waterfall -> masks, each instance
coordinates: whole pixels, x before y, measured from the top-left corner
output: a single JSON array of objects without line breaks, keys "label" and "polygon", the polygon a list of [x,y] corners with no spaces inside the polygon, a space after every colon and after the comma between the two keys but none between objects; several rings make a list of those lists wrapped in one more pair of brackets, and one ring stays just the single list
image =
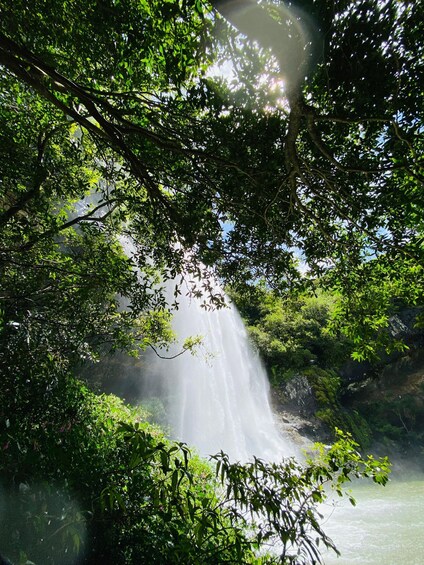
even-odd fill
[{"label": "waterfall", "polygon": [[179,307],[174,316],[173,327],[180,341],[175,351],[180,350],[185,337],[201,335],[203,339],[201,347],[194,356],[189,351],[174,359],[151,358],[143,377],[142,398],[157,397],[164,403],[172,437],[196,447],[201,455],[210,455],[222,450],[228,454],[232,460],[246,461],[254,456],[274,461],[295,454],[296,450],[290,441],[280,435],[275,424],[270,404],[268,378],[258,355],[252,349],[243,323],[234,305],[217,310],[205,311],[197,299],[182,296]]}]

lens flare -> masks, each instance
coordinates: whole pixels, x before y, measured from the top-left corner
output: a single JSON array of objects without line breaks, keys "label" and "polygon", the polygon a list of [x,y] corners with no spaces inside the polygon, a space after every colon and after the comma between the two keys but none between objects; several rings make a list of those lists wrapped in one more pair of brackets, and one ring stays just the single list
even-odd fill
[{"label": "lens flare", "polygon": [[226,2],[218,2],[217,7],[220,13],[243,35],[253,42],[257,43],[261,48],[270,49],[279,66],[280,82],[284,83],[285,92],[289,96],[298,89],[306,76],[312,60],[312,27],[310,17],[296,8],[279,3],[265,2],[257,3],[253,0],[231,0]]}]

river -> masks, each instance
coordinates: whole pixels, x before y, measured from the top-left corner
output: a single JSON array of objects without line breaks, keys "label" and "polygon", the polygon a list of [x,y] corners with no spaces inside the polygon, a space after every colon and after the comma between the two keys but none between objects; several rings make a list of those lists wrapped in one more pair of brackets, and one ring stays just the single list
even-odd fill
[{"label": "river", "polygon": [[324,530],[333,540],[341,553],[339,558],[333,553],[324,553],[325,565],[424,565],[424,477],[418,479],[404,480],[392,480],[384,488],[368,483],[358,483],[351,489],[358,506],[354,507],[347,500],[337,501],[335,507],[327,505],[321,510],[324,515]]}]

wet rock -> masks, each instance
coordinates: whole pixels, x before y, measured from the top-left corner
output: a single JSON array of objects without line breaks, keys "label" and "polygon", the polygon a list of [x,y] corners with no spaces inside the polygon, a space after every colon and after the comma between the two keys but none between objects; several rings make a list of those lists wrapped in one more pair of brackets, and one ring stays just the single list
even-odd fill
[{"label": "wet rock", "polygon": [[277,423],[279,430],[292,436],[294,441],[303,448],[309,449],[311,442],[320,441],[327,441],[329,438],[328,428],[319,420],[315,416],[318,406],[313,390],[306,376],[301,374],[298,374],[282,384],[277,389],[273,389],[272,394],[272,400],[277,419]]},{"label": "wet rock", "polygon": [[310,417],[314,415],[318,407],[313,390],[306,376],[301,374],[299,374],[282,384],[280,388],[281,401],[292,411],[296,412],[303,417]]}]

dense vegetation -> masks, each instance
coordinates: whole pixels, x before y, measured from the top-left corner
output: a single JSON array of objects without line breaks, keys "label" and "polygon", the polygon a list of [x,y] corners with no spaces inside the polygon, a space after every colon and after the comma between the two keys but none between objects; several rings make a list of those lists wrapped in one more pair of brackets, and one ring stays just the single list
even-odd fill
[{"label": "dense vegetation", "polygon": [[[312,508],[323,496],[322,483],[363,472],[385,482],[376,462],[362,462],[350,441],[338,443],[325,461],[299,468],[292,461],[280,467],[257,462],[249,466],[230,465],[221,455],[219,473],[228,502],[221,501],[208,466],[187,456],[186,447],[170,444],[115,399],[92,396],[73,376],[80,364],[116,350],[136,352],[172,340],[168,307],[160,290],[162,282],[182,276],[179,292],[203,293],[206,305],[223,301],[211,283],[211,272],[244,294],[262,279],[277,292],[314,287],[317,275],[340,296],[339,323],[362,359],[386,346],[384,329],[398,298],[408,305],[422,302],[423,205],[422,162],[423,7],[417,2],[357,2],[306,0],[290,4],[247,1],[240,3],[193,0],[33,0],[0,0],[0,303],[1,339],[0,473],[6,520],[1,513],[4,547],[15,562],[80,563],[173,563],[260,562],[255,549],[278,537],[282,544],[281,562],[317,563],[316,536],[325,540]],[[212,63],[232,61],[234,82],[214,78]],[[242,510],[262,512],[265,524],[247,528]],[[325,357],[322,351],[297,351],[298,363]],[[270,346],[270,355],[285,354],[280,344]],[[309,269],[300,268],[299,256]]]},{"label": "dense vegetation", "polygon": [[[406,309],[399,302],[393,310],[400,309],[400,313],[407,314],[409,326],[403,326],[410,338],[399,342],[399,318],[394,318],[385,335],[379,337],[379,344],[386,344],[386,348],[374,353],[371,359],[363,363],[355,348],[355,342],[340,331],[338,322],[340,295],[321,291],[317,281],[314,295],[295,293],[283,299],[260,283],[247,294],[229,290],[229,294],[241,312],[253,343],[265,362],[275,395],[284,404],[288,403],[286,388],[297,381],[302,387],[302,380],[307,383],[309,404],[301,409],[299,404],[295,410],[308,419],[318,418],[324,425],[322,433],[331,435],[335,427],[349,431],[362,447],[379,446],[380,451],[383,445],[393,453],[402,453],[409,457],[422,453],[424,442],[422,427],[424,415],[423,409],[422,378],[413,377],[414,372],[419,374],[422,363],[413,361],[421,348],[423,332],[416,320],[420,319],[422,308]],[[414,384],[403,383],[408,375],[408,364],[411,364],[410,375]],[[367,399],[364,386],[371,391]]]},{"label": "dense vegetation", "polygon": [[283,300],[268,290],[263,285],[259,285],[247,295],[229,291],[244,319],[254,346],[259,350],[267,368],[276,397],[287,403],[284,392],[287,383],[300,378],[305,379],[310,392],[310,399],[313,406],[300,411],[305,418],[317,418],[325,424],[325,431],[330,437],[337,427],[350,432],[363,447],[367,447],[370,439],[370,429],[366,422],[354,411],[346,410],[341,400],[348,384],[343,382],[340,370],[350,359],[354,349],[354,343],[334,328],[334,323],[339,301],[337,296],[316,290],[315,296],[296,293]]},{"label": "dense vegetation", "polygon": [[314,296],[307,294],[293,294],[284,299],[267,290],[265,286],[259,284],[247,295],[229,291],[245,322],[253,341],[259,349],[273,380],[277,383],[297,371],[306,369],[315,364],[323,369],[332,369],[340,367],[350,356],[354,348],[353,343],[338,332],[332,330],[332,325],[337,307],[337,298],[327,293],[320,292]]},{"label": "dense vegetation", "polygon": [[[8,410],[2,414],[3,434],[0,490],[2,509],[0,535],[1,550],[17,563],[63,564],[190,563],[309,563],[319,561],[317,539],[332,547],[316,518],[316,506],[329,495],[324,486],[332,485],[338,494],[350,476],[372,476],[376,482],[385,484],[387,467],[384,462],[360,458],[354,441],[341,437],[328,452],[318,451],[315,459],[301,466],[294,461],[270,464],[257,459],[249,465],[231,464],[223,453],[215,455],[216,467],[190,454],[187,446],[166,440],[161,432],[145,422],[145,415],[138,409],[125,407],[117,397],[95,395],[69,376],[46,388],[45,378],[35,382],[33,374],[30,384],[10,378],[7,400]],[[259,548],[268,549],[277,539],[281,556],[259,558],[255,553]]]}]

